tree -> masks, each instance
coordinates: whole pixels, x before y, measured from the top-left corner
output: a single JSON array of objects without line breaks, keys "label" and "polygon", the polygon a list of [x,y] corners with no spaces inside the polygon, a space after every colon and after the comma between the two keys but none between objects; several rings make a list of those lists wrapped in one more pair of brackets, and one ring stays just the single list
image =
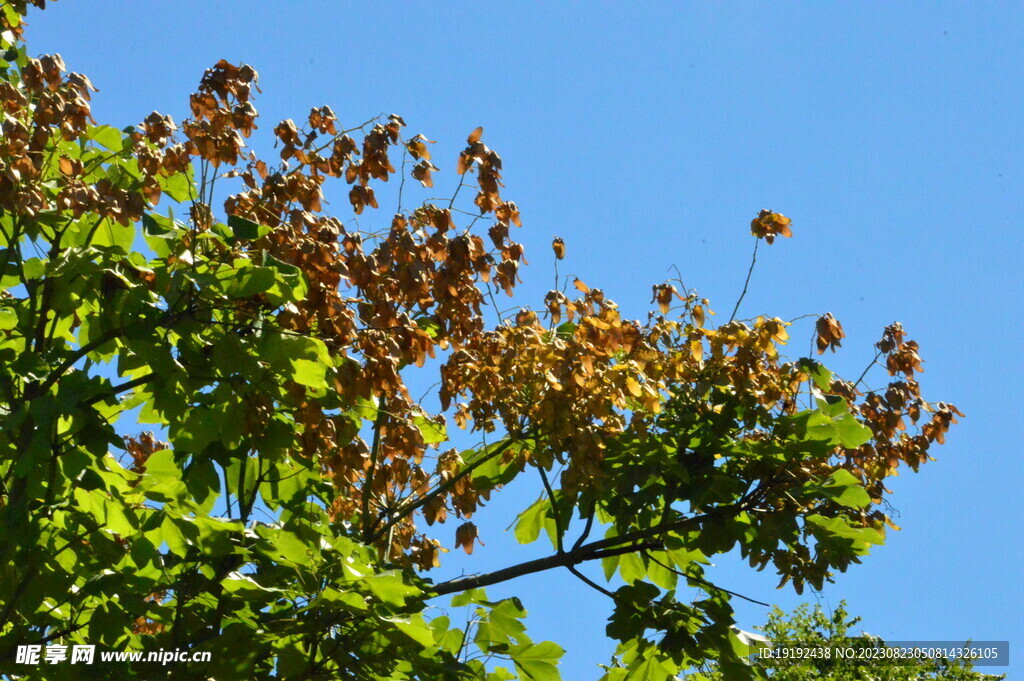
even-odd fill
[{"label": "tree", "polygon": [[[246,149],[245,141],[256,129],[257,70],[221,61],[204,74],[181,127],[159,112],[122,131],[91,120],[89,78],[67,70],[58,54],[31,58],[20,35],[26,2],[6,2],[2,9],[0,204],[0,517],[0,670],[14,678],[57,678],[56,668],[10,663],[27,646],[92,644],[108,650],[192,649],[211,658],[169,668],[171,678],[558,679],[559,645],[529,639],[519,599],[489,600],[484,587],[531,573],[564,568],[612,600],[608,634],[621,643],[604,679],[663,679],[709,659],[732,678],[753,678],[733,626],[730,592],[714,585],[703,570],[713,556],[738,549],[754,568],[772,566],[799,591],[849,567],[885,538],[885,479],[899,468],[917,470],[960,413],[952,405],[924,402],[915,377],[922,360],[898,323],[887,327],[873,359],[892,379],[878,390],[840,379],[815,359],[781,356],[791,323],[761,315],[712,325],[709,303],[677,280],[653,287],[658,309],[642,322],[625,320],[606,294],[577,280],[572,295],[557,287],[544,298],[542,316],[527,307],[502,320],[495,296],[514,294],[525,249],[512,238],[521,212],[501,194],[501,159],[474,130],[456,161],[457,186],[450,197],[409,207],[406,180],[433,187],[432,142],[391,114],[343,130],[329,106],[273,127],[281,158],[270,164]],[[521,543],[550,537],[550,555],[490,573],[440,582],[431,578],[455,522],[454,545],[472,553],[479,535],[472,517],[503,485],[520,476],[533,476],[545,493],[519,515],[514,534]],[[399,175],[395,215],[377,232],[324,212],[323,196],[341,183],[356,216],[378,206],[375,188]],[[750,225],[756,244],[792,234],[788,217],[762,210]],[[844,334],[836,318],[824,314],[814,327],[819,353],[838,347]],[[589,579],[577,567],[594,560],[626,584],[614,591]],[[110,670],[68,663],[59,674],[91,679]],[[465,627],[442,614],[446,599],[473,612]],[[151,666],[118,665],[124,678],[150,678]],[[437,380],[435,397],[414,400],[410,387]]]},{"label": "tree", "polygon": [[[973,663],[968,659],[925,659],[916,664],[894,658],[880,658],[869,661],[845,660],[820,657],[796,662],[779,663],[771,678],[778,681],[800,681],[806,679],[826,679],[834,681],[941,681],[997,681],[1006,677],[984,674],[973,670]],[[850,618],[844,601],[830,614],[823,611],[819,604],[814,607],[804,604],[788,615],[776,607],[770,613],[764,632],[768,640],[774,644],[805,646],[809,649],[830,650],[839,648],[868,649],[886,646],[884,639],[865,633],[854,635],[851,630],[860,622],[860,618]],[[686,678],[716,681],[725,678],[718,670],[711,669],[709,673],[692,675]]]}]

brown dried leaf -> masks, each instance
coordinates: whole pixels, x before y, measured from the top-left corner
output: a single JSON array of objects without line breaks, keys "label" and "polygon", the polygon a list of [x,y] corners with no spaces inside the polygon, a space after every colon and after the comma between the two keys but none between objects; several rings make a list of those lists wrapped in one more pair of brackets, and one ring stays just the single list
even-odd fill
[{"label": "brown dried leaf", "polygon": [[565,256],[565,245],[563,239],[559,237],[555,237],[552,243],[552,248],[554,252],[555,256],[557,260],[563,260]]}]

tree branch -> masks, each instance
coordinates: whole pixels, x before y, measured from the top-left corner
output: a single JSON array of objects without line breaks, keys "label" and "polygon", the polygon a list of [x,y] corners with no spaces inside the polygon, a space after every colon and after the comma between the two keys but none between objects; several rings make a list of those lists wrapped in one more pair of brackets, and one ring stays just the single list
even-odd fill
[{"label": "tree branch", "polygon": [[746,278],[743,289],[736,303],[733,311],[729,319],[729,322],[733,321],[741,303],[747,292],[749,283],[755,266],[758,247],[760,240],[759,238],[755,238],[755,247],[753,251],[752,259]]},{"label": "tree branch", "polygon": [[458,481],[475,471],[479,467],[501,454],[518,441],[510,438],[505,440],[502,444],[497,446],[493,451],[488,453],[462,470],[446,482],[438,486],[435,490],[404,506],[397,509],[387,522],[364,543],[370,544],[377,540],[402,520],[438,496],[453,488]]},{"label": "tree branch", "polygon": [[668,532],[681,530],[721,517],[742,512],[742,505],[720,506],[707,513],[596,541],[568,551],[514,565],[489,573],[458,578],[437,584],[431,590],[434,595],[438,596],[496,584],[522,576],[548,570],[553,568],[574,566],[582,562],[653,549],[663,548],[659,537]]},{"label": "tree branch", "polygon": [[874,357],[861,374],[857,380],[854,384],[854,388],[860,385],[870,370],[877,362],[879,358],[883,354],[879,349]]},{"label": "tree branch", "polygon": [[648,552],[644,552],[647,558],[671,572],[688,580],[693,581],[712,589],[740,598],[749,602],[770,608],[770,604],[756,600],[733,591],[720,587],[709,581],[675,569],[658,560]]},{"label": "tree branch", "polygon": [[584,575],[572,565],[568,565],[567,568],[570,572],[586,584],[599,592],[614,600],[617,598],[614,593],[598,584]]},{"label": "tree branch", "polygon": [[103,394],[94,396],[84,401],[81,405],[87,407],[131,389],[138,387],[147,383],[155,377],[155,373],[151,372],[136,378],[111,387],[111,389]]},{"label": "tree branch", "polygon": [[578,550],[557,554],[511,566],[486,574],[462,577],[437,584],[431,591],[436,596],[450,594],[500,583],[522,576],[560,567],[571,567],[582,562],[631,553],[646,549],[654,549],[662,547],[659,541],[650,541],[643,544],[634,544],[599,550],[591,550],[592,543]]},{"label": "tree branch", "polygon": [[45,395],[49,390],[72,366],[91,352],[122,335],[123,331],[122,329],[108,331],[99,338],[81,347],[73,353],[48,376],[31,397]]},{"label": "tree branch", "polygon": [[574,544],[573,550],[580,548],[589,536],[593,525],[596,513],[596,509],[592,508],[590,512],[587,516],[584,528],[582,532]]},{"label": "tree branch", "polygon": [[362,491],[362,519],[364,544],[370,544],[380,535],[374,535],[373,530],[377,522],[370,523],[370,501],[372,494],[372,487],[380,448],[383,425],[387,416],[386,403],[382,394],[378,400],[376,417],[373,426],[373,438],[370,450],[370,466],[366,473],[364,487]]},{"label": "tree branch", "polygon": [[559,554],[564,553],[563,539],[563,535],[567,528],[563,527],[561,523],[560,515],[555,495],[546,473],[542,466],[537,466],[539,472],[550,503],[556,530],[556,538],[557,550]]}]

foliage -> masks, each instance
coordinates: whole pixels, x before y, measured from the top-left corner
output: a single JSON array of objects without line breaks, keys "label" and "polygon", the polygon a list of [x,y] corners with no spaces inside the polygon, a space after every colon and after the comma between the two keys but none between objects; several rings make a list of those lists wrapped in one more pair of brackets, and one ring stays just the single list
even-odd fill
[{"label": "foliage", "polygon": [[[814,359],[780,356],[790,323],[763,316],[711,326],[708,300],[670,281],[653,288],[659,310],[643,322],[627,321],[602,291],[576,280],[574,298],[557,288],[544,298],[544,317],[525,307],[510,321],[497,318],[496,294],[513,295],[525,251],[511,236],[521,224],[519,208],[501,195],[501,158],[473,130],[456,162],[458,185],[450,198],[404,208],[405,180],[434,185],[430,141],[392,114],[344,130],[328,106],[273,127],[281,158],[271,165],[248,151],[244,142],[256,129],[257,71],[221,61],[205,73],[182,126],[157,112],[124,131],[91,120],[92,83],[53,54],[31,59],[20,37],[25,3],[6,2],[1,11],[0,109],[0,524],[0,670],[21,678],[57,678],[53,669],[11,668],[16,646],[57,642],[132,651],[187,647],[212,652],[212,661],[171,670],[185,679],[556,679],[561,647],[527,637],[519,600],[489,601],[482,588],[526,574],[564,567],[614,601],[607,633],[621,644],[604,678],[660,680],[709,658],[737,679],[758,674],[739,657],[728,592],[713,586],[704,570],[713,556],[737,549],[758,570],[770,565],[799,591],[855,564],[885,536],[884,480],[902,466],[916,470],[955,419],[956,407],[923,401],[915,377],[921,358],[898,324],[887,327],[875,358],[894,378],[878,391],[841,380]],[[456,545],[473,552],[480,532],[470,518],[516,476],[535,476],[545,494],[519,515],[514,534],[522,543],[550,537],[550,555],[493,572],[439,583],[430,577],[444,550],[438,528],[454,520]],[[387,227],[376,232],[323,211],[328,183],[344,184],[355,216],[378,206],[375,187],[398,176],[397,210]],[[756,237],[790,236],[789,218],[763,210],[751,225]],[[625,584],[614,592],[585,578],[576,566],[597,559]],[[818,351],[838,345],[843,329],[830,314],[817,324]],[[410,385],[426,385],[439,375],[437,401],[413,399]],[[443,595],[472,613],[466,626],[446,615]],[[109,672],[84,665],[60,671],[89,679]],[[148,679],[144,664],[118,673]]]},{"label": "foliage", "polygon": [[[794,663],[778,664],[771,677],[775,681],[801,681],[805,679],[823,679],[834,681],[998,681],[1006,676],[988,675],[975,671],[970,660],[929,659],[915,664],[893,658],[880,658],[869,662],[818,658]],[[819,604],[814,607],[804,604],[788,615],[776,607],[770,612],[768,621],[763,630],[766,637],[773,644],[800,645],[811,649],[840,648],[867,649],[886,645],[884,639],[866,633],[854,634],[851,629],[860,622],[860,618],[850,618],[844,601],[830,614],[824,612]],[[685,677],[692,680],[717,681],[727,678],[717,668]]]}]

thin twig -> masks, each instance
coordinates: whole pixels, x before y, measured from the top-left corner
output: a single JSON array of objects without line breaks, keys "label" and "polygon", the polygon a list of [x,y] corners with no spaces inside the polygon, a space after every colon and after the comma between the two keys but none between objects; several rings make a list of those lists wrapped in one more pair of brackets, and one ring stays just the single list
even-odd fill
[{"label": "thin twig", "polygon": [[403,155],[400,173],[401,175],[401,179],[398,192],[397,213],[401,215],[402,209],[402,202],[404,186],[406,179],[405,171],[408,157],[408,150],[403,141]]},{"label": "thin twig", "polygon": [[762,602],[757,600],[718,586],[709,581],[675,569],[663,563],[652,556],[649,552],[644,552],[647,558],[673,573],[677,575],[696,582],[716,590],[742,599],[752,603],[767,607],[771,607],[769,603]]},{"label": "thin twig", "polygon": [[877,351],[875,356],[872,360],[864,370],[858,379],[854,384],[855,389],[864,379],[869,370],[876,364],[878,359],[883,354],[880,349],[879,351]]},{"label": "thin twig", "polygon": [[469,172],[469,169],[465,169],[467,170],[460,176],[460,182],[450,200],[448,208],[451,209],[454,204],[458,194],[462,187],[466,176]]},{"label": "thin twig", "polygon": [[741,303],[747,293],[748,287],[756,261],[757,252],[760,240],[759,238],[755,238],[755,246],[753,251],[752,260],[746,278],[742,292],[737,301],[733,311],[730,317],[729,322],[733,321]]},{"label": "thin twig", "polygon": [[384,525],[375,531],[371,537],[364,543],[371,544],[403,519],[435,498],[445,493],[455,486],[460,480],[474,472],[478,468],[495,457],[503,453],[510,447],[520,441],[507,438],[502,444],[496,446],[494,450],[483,454],[480,458],[463,468],[454,476],[441,484],[432,491],[412,502],[398,507]]}]

